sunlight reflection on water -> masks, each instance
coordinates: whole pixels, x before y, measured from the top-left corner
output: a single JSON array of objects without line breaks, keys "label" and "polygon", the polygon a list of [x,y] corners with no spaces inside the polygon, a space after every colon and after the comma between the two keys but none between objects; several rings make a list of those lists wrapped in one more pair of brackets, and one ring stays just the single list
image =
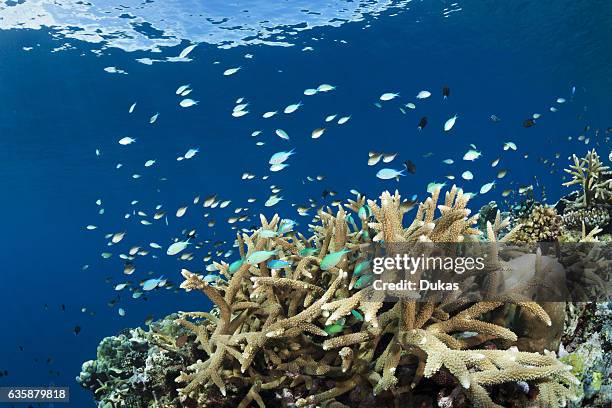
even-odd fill
[{"label": "sunlight reflection on water", "polygon": [[247,44],[265,44],[281,46],[292,46],[292,36],[301,31],[321,26],[339,26],[347,22],[361,20],[366,15],[376,14],[391,7],[403,7],[411,1],[371,0],[294,0],[283,2],[264,0],[242,0],[238,1],[218,0],[201,1],[185,0],[142,1],[138,0],[95,0],[88,2],[73,0],[18,0],[0,2],[0,29],[27,28],[31,29],[54,28],[58,36],[77,39],[130,51],[141,50],[159,52],[161,47],[175,46],[184,40],[214,44],[226,48]]}]

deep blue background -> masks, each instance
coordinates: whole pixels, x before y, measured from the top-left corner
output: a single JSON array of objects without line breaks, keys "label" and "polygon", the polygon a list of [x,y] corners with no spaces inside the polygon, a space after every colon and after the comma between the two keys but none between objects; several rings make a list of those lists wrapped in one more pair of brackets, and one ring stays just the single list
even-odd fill
[{"label": "deep blue background", "polygon": [[[259,212],[297,218],[304,230],[309,219],[297,215],[289,203],[305,203],[310,196],[318,200],[326,187],[347,198],[352,187],[374,198],[383,190],[399,188],[406,198],[416,194],[423,199],[427,183],[469,169],[475,174],[475,181],[461,183],[466,191],[476,191],[503,167],[510,171],[491,193],[475,199],[474,209],[491,199],[499,199],[502,190],[533,183],[536,175],[552,202],[567,190],[560,187],[561,175],[539,162],[540,158],[554,159],[554,152],[562,153],[553,170],[565,166],[569,153],[580,153],[599,142],[600,155],[609,155],[603,132],[612,123],[611,6],[607,1],[533,1],[517,2],[469,2],[447,20],[441,16],[442,2],[415,3],[409,10],[392,17],[393,11],[340,27],[305,31],[293,40],[298,44],[290,48],[255,46],[221,50],[202,44],[192,54],[193,62],[147,66],[133,61],[148,54],[108,50],[100,58],[89,52],[91,45],[69,40],[76,49],[53,53],[49,51],[62,43],[43,31],[0,31],[0,212],[2,216],[0,246],[0,370],[9,370],[9,376],[0,378],[0,386],[57,384],[72,387],[72,407],[92,406],[90,395],[73,382],[83,361],[94,357],[98,341],[125,328],[143,324],[146,315],[163,316],[177,310],[199,310],[210,307],[203,295],[156,291],[146,300],[132,300],[125,291],[115,309],[105,304],[117,295],[112,286],[125,280],[117,254],[136,244],[144,246],[153,240],[165,246],[185,228],[198,228],[200,239],[232,240],[235,233],[225,221],[236,207],[249,207],[255,223]],[[133,208],[152,214],[158,202],[172,215],[177,207],[213,193],[234,201],[227,209],[210,211],[218,226],[208,229],[203,208],[191,205],[186,217],[147,227],[122,217]],[[368,150],[400,152],[392,168],[409,159],[417,164],[417,174],[405,177],[399,182],[377,180],[375,168],[366,165]],[[134,281],[162,274],[177,282],[181,266],[202,271],[202,250],[191,264],[160,254],[160,259],[138,259]],[[273,152],[291,148],[298,150],[286,169],[267,180],[240,181],[241,173],[269,174],[267,160]],[[321,139],[311,140],[310,131],[322,125],[324,116],[335,113],[353,116],[345,126],[330,126]],[[107,249],[104,233],[129,231],[112,259],[103,261],[99,254]],[[182,109],[174,92],[179,85],[189,83],[195,90],[190,97],[201,101],[197,107]],[[305,105],[295,113],[264,120],[260,114],[302,100]],[[273,208],[263,208],[271,183],[282,187],[285,200]],[[251,113],[236,120],[230,113],[238,96],[249,100]],[[337,85],[335,92],[308,97],[302,91],[321,83]],[[484,156],[473,164],[461,160],[470,143],[475,143]],[[400,92],[401,97],[377,109],[373,104],[383,92]],[[177,162],[175,157],[198,145],[202,152],[192,160]],[[533,128],[525,129],[520,124],[535,111],[544,115]],[[458,112],[457,126],[448,134],[441,131],[444,120]],[[420,103],[413,98],[421,89],[431,90],[434,96]],[[417,110],[402,114],[397,107],[409,101],[417,102]],[[326,181],[302,184],[306,175],[326,174]],[[293,139],[287,143],[274,135],[274,128],[284,128]],[[128,71],[129,75],[107,74],[102,68],[113,65]],[[518,152],[502,152],[502,143],[511,140],[519,146]],[[125,136],[135,137],[138,143],[123,148],[116,141]],[[224,77],[222,71],[235,65],[244,67],[236,76]],[[555,114],[548,111],[559,96],[568,99]],[[426,114],[430,124],[420,133],[416,128],[419,118]],[[441,90],[447,84],[451,89],[451,99],[442,103]],[[95,200],[101,197],[106,213],[99,217]],[[588,147],[575,140],[581,133],[592,139]],[[143,162],[155,158],[159,164],[145,170]],[[495,170],[488,164],[499,155],[503,160]],[[147,123],[154,112],[161,112],[156,125]],[[455,159],[453,167],[440,163],[448,156]],[[488,118],[494,113],[503,119],[495,125]],[[97,231],[85,231],[87,223],[101,226]],[[132,116],[126,111],[135,100],[138,104]],[[258,128],[265,132],[256,139],[249,135]],[[569,102],[571,86],[578,88],[574,100]],[[77,337],[71,332],[77,323],[83,330]],[[119,306],[128,312],[122,319],[116,314]],[[95,312],[95,317],[79,311],[83,307]],[[257,204],[247,204],[247,197],[258,197]],[[314,46],[314,52],[301,52],[303,46]],[[132,180],[132,173],[144,174],[142,179]],[[254,146],[257,139],[267,142],[263,147]],[[176,56],[181,47],[164,53]],[[21,48],[38,44],[30,53]]]}]

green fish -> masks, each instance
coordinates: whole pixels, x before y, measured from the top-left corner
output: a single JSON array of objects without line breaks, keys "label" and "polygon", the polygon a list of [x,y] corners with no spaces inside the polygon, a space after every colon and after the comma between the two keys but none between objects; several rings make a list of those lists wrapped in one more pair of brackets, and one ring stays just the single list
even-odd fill
[{"label": "green fish", "polygon": [[318,250],[319,249],[315,248],[306,247],[299,251],[298,254],[303,257],[309,256],[314,254],[318,252]]},{"label": "green fish", "polygon": [[340,333],[343,331],[344,327],[344,325],[336,323],[335,324],[329,325],[324,328],[324,331],[328,334],[330,335]]},{"label": "green fish", "polygon": [[264,229],[259,232],[259,237],[264,238],[270,238],[275,237],[279,234],[276,231]]},{"label": "green fish", "polygon": [[273,250],[275,251],[257,251],[253,253],[249,256],[247,258],[247,262],[251,265],[256,265],[258,264],[266,261],[273,256],[279,251],[277,250]]},{"label": "green fish", "polygon": [[371,211],[368,205],[363,205],[358,211],[358,215],[361,220],[366,219],[370,217],[371,215]]},{"label": "green fish", "polygon": [[336,266],[340,261],[344,255],[351,251],[344,249],[336,252],[328,253],[322,260],[320,266],[321,270],[328,270]]},{"label": "green fish", "polygon": [[360,289],[371,284],[373,280],[373,275],[363,275],[355,282],[354,287],[356,289]]},{"label": "green fish", "polygon": [[229,272],[232,274],[236,272],[242,265],[244,261],[242,258],[231,263],[229,267]]},{"label": "green fish", "polygon": [[359,321],[364,321],[364,318],[362,314],[356,310],[352,309],[354,310],[351,310],[352,315]]},{"label": "green fish", "polygon": [[278,233],[281,234],[287,233],[292,231],[293,229],[297,224],[295,221],[288,219],[282,219],[280,223],[278,230]]},{"label": "green fish", "polygon": [[353,275],[356,276],[360,276],[363,272],[367,271],[369,266],[370,266],[370,262],[369,260],[365,260],[356,265],[355,270],[354,268]]}]

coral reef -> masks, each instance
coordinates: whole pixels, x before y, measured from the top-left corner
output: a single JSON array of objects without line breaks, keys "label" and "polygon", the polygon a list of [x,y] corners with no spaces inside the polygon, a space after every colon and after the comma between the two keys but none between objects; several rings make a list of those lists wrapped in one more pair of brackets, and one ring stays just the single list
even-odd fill
[{"label": "coral reef", "polygon": [[582,189],[577,193],[571,194],[557,202],[556,208],[562,211],[562,215],[566,229],[580,230],[583,224],[590,229],[598,227],[606,234],[612,232],[612,172],[609,166],[603,164],[597,152],[593,149],[587,153],[583,159],[573,155],[573,164],[564,171],[572,176],[571,180],[562,184],[566,186],[578,185]]},{"label": "coral reef", "polygon": [[[321,209],[310,226],[309,238],[293,230],[294,222],[275,216],[269,220],[261,215],[261,228],[236,237],[241,258],[231,264],[215,263],[216,279],[183,269],[183,290],[203,292],[215,305],[211,311],[180,312],[152,325],[149,331],[137,329],[101,341],[96,360],[84,363],[78,382],[93,391],[101,407],[298,407],[357,408],[410,406],[435,407],[514,407],[609,406],[612,386],[610,382],[610,303],[532,302],[525,290],[497,299],[454,298],[447,296],[430,296],[417,300],[403,297],[387,303],[373,295],[369,248],[375,243],[400,243],[501,242],[526,245],[547,241],[594,243],[603,238],[610,223],[610,173],[593,150],[567,170],[574,178],[565,185],[580,185],[583,191],[571,193],[551,208],[532,199],[510,210],[515,222],[503,217],[495,203],[490,203],[473,216],[467,206],[470,198],[454,187],[442,196],[439,189],[417,207],[416,216],[407,224],[403,218],[410,208],[398,194],[383,193],[377,202],[360,197],[337,210]],[[492,289],[520,276],[516,287],[532,287],[551,261],[537,252],[508,262],[494,252],[486,262],[487,284]],[[585,246],[581,257],[572,252],[559,254],[559,261],[585,273],[577,275],[592,282],[609,274],[609,247]]]},{"label": "coral reef", "polygon": [[[403,226],[404,209],[399,195],[383,194],[379,203],[368,200],[369,211],[359,211],[366,206],[364,197],[349,203],[348,208],[363,216],[360,228],[341,207],[335,216],[329,211],[321,211],[318,216],[320,224],[311,226],[316,235],[308,239],[298,234],[263,234],[263,230],[279,232],[282,221],[276,216],[269,221],[262,217],[262,228],[252,234],[237,237],[243,263],[233,274],[226,263],[215,264],[226,280],[212,286],[199,275],[183,270],[183,289],[202,291],[215,303],[220,315],[217,319],[201,313],[182,313],[178,322],[195,333],[200,347],[208,354],[208,358],[194,363],[177,377],[183,402],[196,401],[198,406],[211,406],[209,393],[228,395],[227,384],[237,384],[244,397],[238,406],[247,407],[252,401],[264,407],[264,395],[271,390],[285,390],[283,398],[297,407],[316,406],[343,407],[395,406],[391,401],[409,402],[426,395],[419,388],[436,383],[444,389],[446,398],[467,400],[474,407],[499,407],[494,398],[496,388],[523,382],[538,390],[537,395],[524,394],[525,401],[531,398],[542,406],[563,406],[571,395],[576,381],[568,371],[568,366],[559,362],[551,351],[543,354],[510,348],[505,350],[497,349],[494,341],[517,342],[517,335],[506,328],[486,321],[483,316],[503,305],[503,301],[462,302],[456,299],[429,298],[421,302],[410,300],[387,303],[369,299],[371,275],[357,266],[365,260],[359,248],[366,242],[458,242],[478,238],[480,231],[474,228],[478,215],[469,217],[468,196],[455,188],[445,194],[444,204],[438,205],[439,190],[419,206],[415,219],[407,227]],[[547,312],[536,303],[518,298],[514,302],[547,326],[552,324]],[[294,266],[272,271],[265,263],[271,256],[290,261]],[[494,224],[487,223],[487,239],[495,241],[496,231],[509,224],[498,216]],[[488,266],[493,270],[501,267],[501,261],[494,259]]]},{"label": "coral reef", "polygon": [[567,319],[565,332],[562,340],[565,345],[559,352],[560,360],[573,366],[572,373],[580,380],[582,387],[579,400],[575,404],[597,408],[608,407],[612,405],[612,365],[609,356],[612,351],[612,302],[593,303],[567,303]]},{"label": "coral reef", "polygon": [[580,229],[584,221],[585,227],[592,228],[602,226],[607,226],[611,220],[611,215],[610,211],[604,208],[579,208],[581,209],[567,211],[562,217],[564,225],[568,228],[573,229]]},{"label": "coral reef", "polygon": [[586,153],[585,157],[579,159],[575,154],[572,156],[573,162],[569,169],[564,170],[573,177],[570,181],[563,183],[564,186],[580,185],[582,189],[582,196],[579,201],[583,208],[589,208],[599,202],[604,203],[609,203],[612,199],[612,173],[609,167],[604,165],[601,161],[597,153],[594,149]]},{"label": "coral reef", "polygon": [[139,328],[127,330],[121,335],[104,338],[98,347],[96,360],[84,361],[80,374],[75,380],[85,388],[90,389],[99,402],[97,407],[104,408],[124,407],[137,408],[149,407],[151,401],[155,401],[158,407],[178,407],[178,395],[173,379],[180,373],[185,361],[193,360],[197,354],[193,354],[186,340],[190,333],[175,322],[177,315],[170,315],[165,319],[151,324],[149,332]]},{"label": "coral reef", "polygon": [[554,208],[542,205],[538,205],[533,207],[528,217],[519,221],[520,226],[514,237],[514,241],[519,243],[530,244],[541,242],[545,242],[556,241],[563,233],[564,228],[563,218],[559,216]]}]

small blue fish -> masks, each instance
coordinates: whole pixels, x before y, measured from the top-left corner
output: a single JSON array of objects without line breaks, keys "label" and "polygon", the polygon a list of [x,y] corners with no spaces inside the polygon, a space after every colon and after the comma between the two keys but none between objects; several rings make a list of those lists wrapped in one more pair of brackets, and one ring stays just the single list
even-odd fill
[{"label": "small blue fish", "polygon": [[289,151],[281,151],[274,154],[273,154],[269,160],[269,164],[272,165],[276,165],[284,163],[289,157],[295,153],[295,149],[293,149]]},{"label": "small blue fish", "polygon": [[376,177],[380,179],[387,180],[395,178],[399,180],[399,176],[405,176],[404,169],[398,171],[394,169],[388,168],[383,168],[377,172]]},{"label": "small blue fish", "polygon": [[292,231],[293,229],[297,224],[295,221],[288,219],[283,219],[280,223],[278,230],[278,234],[283,234]]},{"label": "small blue fish", "polygon": [[271,238],[277,236],[278,234],[276,231],[264,229],[265,230],[261,230],[258,235],[262,238]]},{"label": "small blue fish", "polygon": [[291,262],[285,260],[281,260],[273,259],[274,260],[270,260],[267,262],[267,266],[272,269],[280,269],[291,265]]},{"label": "small blue fish", "polygon": [[364,318],[362,314],[356,310],[352,309],[354,310],[351,310],[352,315],[359,321],[364,321]]},{"label": "small blue fish", "polygon": [[159,286],[163,286],[164,283],[165,285],[165,280],[163,276],[160,277],[155,279],[151,279],[147,280],[143,283],[142,290],[146,291],[150,291],[158,287]]},{"label": "small blue fish", "polygon": [[232,274],[236,272],[242,265],[244,261],[242,258],[231,263],[229,267],[229,272]]},{"label": "small blue fish", "polygon": [[253,253],[249,256],[247,258],[247,262],[251,265],[256,265],[262,262],[266,261],[273,256],[279,251],[277,250],[273,250],[275,251],[257,251]]},{"label": "small blue fish", "polygon": [[206,275],[203,279],[205,282],[210,283],[222,281],[224,280],[220,275],[212,274],[208,274],[210,275]]},{"label": "small blue fish", "polygon": [[313,248],[307,247],[308,248],[304,248],[298,252],[299,255],[303,257],[304,257],[316,254],[318,251],[318,249],[317,248]]},{"label": "small blue fish", "polygon": [[351,251],[343,248],[342,250],[335,252],[330,253],[325,256],[322,260],[319,267],[323,270],[328,270],[336,266],[340,262],[342,258],[345,254]]},{"label": "small blue fish", "polygon": [[359,276],[363,273],[369,270],[370,262],[369,260],[365,260],[367,261],[363,261],[356,265],[355,270],[354,268],[353,275],[355,276]]},{"label": "small blue fish", "polygon": [[363,205],[363,206],[359,208],[358,213],[359,218],[363,220],[369,218],[371,215],[371,211],[368,205]]},{"label": "small blue fish", "polygon": [[369,274],[368,275],[364,275],[362,276],[355,282],[354,287],[356,289],[360,289],[369,285],[373,282],[373,275]]}]

